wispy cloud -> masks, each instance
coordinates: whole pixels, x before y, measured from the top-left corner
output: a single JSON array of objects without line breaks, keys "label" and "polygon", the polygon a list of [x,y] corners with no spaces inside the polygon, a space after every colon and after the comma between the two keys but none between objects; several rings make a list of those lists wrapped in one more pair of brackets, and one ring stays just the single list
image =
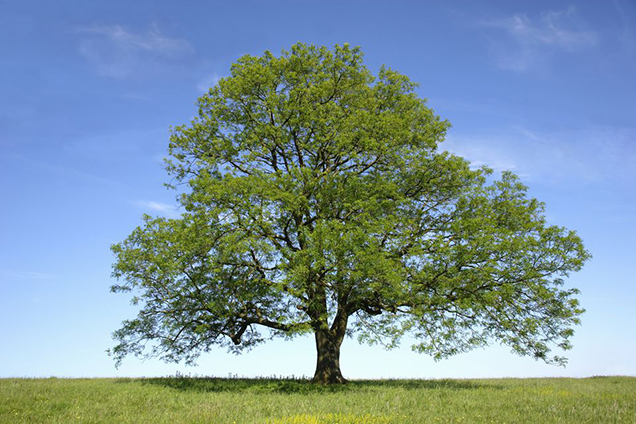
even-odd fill
[{"label": "wispy cloud", "polygon": [[633,22],[635,9],[633,4],[623,2],[619,0],[614,0],[614,7],[619,17],[621,24],[619,39],[620,42],[624,51],[627,55],[632,57],[636,55],[636,35],[635,35]]},{"label": "wispy cloud", "polygon": [[183,39],[168,37],[161,32],[156,24],[152,24],[146,32],[135,32],[118,25],[111,25],[95,24],[78,28],[78,32],[84,36],[80,44],[79,51],[95,68],[99,75],[118,78],[123,78],[144,70],[150,65],[156,65],[177,62],[192,54],[194,50],[190,43]]},{"label": "wispy cloud", "polygon": [[65,152],[74,158],[83,161],[98,161],[112,163],[116,161],[135,159],[147,159],[150,153],[153,156],[164,150],[165,146],[159,141],[167,139],[168,131],[162,127],[149,127],[133,129],[115,129],[67,139],[62,146]]},{"label": "wispy cloud", "polygon": [[[551,56],[556,52],[576,52],[596,45],[599,41],[599,35],[595,32],[585,28],[574,7],[561,11],[548,11],[540,14],[537,19],[533,19],[524,14],[517,14],[500,19],[489,20],[482,22],[482,26],[497,30],[500,34],[495,38],[491,38],[491,49],[497,66],[503,69],[521,72],[527,71],[538,66],[544,66]],[[501,31],[506,32],[505,36],[500,35]]]},{"label": "wispy cloud", "polygon": [[132,202],[132,203],[139,208],[147,211],[151,211],[159,214],[164,216],[168,218],[176,218],[180,215],[177,209],[174,205],[153,201],[140,200]]},{"label": "wispy cloud", "polygon": [[113,187],[125,187],[126,185],[120,181],[82,170],[78,169],[73,166],[68,166],[58,165],[49,161],[41,161],[24,155],[11,152],[6,153],[12,159],[21,162],[22,164],[30,169],[36,169],[39,171],[46,171],[46,172],[56,176],[71,180],[80,181],[84,183],[88,182],[101,185],[105,185]]},{"label": "wispy cloud", "polygon": [[617,184],[636,184],[636,140],[636,128],[596,127],[562,130],[549,133],[516,127],[506,131],[493,134],[483,134],[477,137],[456,135],[450,137],[445,148],[470,160],[473,166],[486,165],[498,171],[510,170],[529,180],[538,180],[557,184],[611,182]]},{"label": "wispy cloud", "polygon": [[202,78],[197,85],[197,89],[201,92],[203,93],[207,93],[210,88],[216,85],[219,81],[223,77],[215,73],[210,74],[212,75],[208,75]]},{"label": "wispy cloud", "polygon": [[48,280],[56,278],[58,276],[55,274],[48,273],[29,271],[17,271],[4,269],[0,269],[0,275],[4,278],[12,279],[17,280]]}]

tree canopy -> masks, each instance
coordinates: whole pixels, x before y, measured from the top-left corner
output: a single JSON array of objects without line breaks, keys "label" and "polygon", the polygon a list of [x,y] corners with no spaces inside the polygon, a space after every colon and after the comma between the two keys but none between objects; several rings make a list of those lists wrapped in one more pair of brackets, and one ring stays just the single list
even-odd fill
[{"label": "tree canopy", "polygon": [[184,213],[177,219],[144,217],[144,224],[113,248],[116,258],[112,273],[120,282],[111,288],[116,292],[133,292],[133,302],[140,304],[140,313],[113,334],[117,344],[110,352],[118,362],[127,354],[159,356],[165,360],[194,362],[201,353],[219,345],[237,353],[268,339],[314,333],[317,355],[315,382],[344,383],[339,364],[340,347],[346,335],[357,335],[361,341],[396,346],[405,333],[414,337],[414,350],[443,358],[497,341],[510,346],[514,352],[560,365],[566,358],[550,355],[554,346],[566,350],[582,310],[575,297],[577,290],[563,287],[564,278],[581,267],[589,256],[575,232],[546,223],[543,203],[527,196],[527,188],[509,171],[496,180],[489,168],[472,169],[468,160],[438,149],[450,125],[435,114],[415,92],[416,85],[405,76],[385,66],[375,76],[364,66],[361,49],[344,44],[331,49],[298,43],[280,55],[242,56],[231,68],[231,73],[198,100],[198,115],[190,124],[172,128],[167,167]]}]

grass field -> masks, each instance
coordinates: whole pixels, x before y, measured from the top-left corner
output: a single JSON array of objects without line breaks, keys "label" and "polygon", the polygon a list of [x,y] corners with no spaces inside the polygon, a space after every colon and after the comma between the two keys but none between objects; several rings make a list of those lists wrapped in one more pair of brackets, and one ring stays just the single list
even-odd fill
[{"label": "grass field", "polygon": [[0,423],[247,423],[298,424],[339,423],[346,424],[371,423],[636,423],[636,377],[598,377],[583,379],[413,380],[354,381],[345,386],[333,387],[315,385],[303,380],[202,378],[171,377],[138,379],[0,379]]}]

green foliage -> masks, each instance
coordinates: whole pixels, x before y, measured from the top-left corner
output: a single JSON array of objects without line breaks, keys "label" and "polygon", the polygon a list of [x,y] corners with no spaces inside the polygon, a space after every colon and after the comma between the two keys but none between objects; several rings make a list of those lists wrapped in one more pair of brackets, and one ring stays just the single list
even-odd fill
[{"label": "green foliage", "polygon": [[636,419],[636,379],[628,377],[569,379],[439,380],[399,380],[353,381],[344,386],[323,386],[304,381],[264,379],[171,378],[137,379],[0,379],[0,423],[203,423],[230,424],[295,423],[299,424],[414,423],[634,423]]},{"label": "green foliage", "polygon": [[395,346],[407,331],[418,340],[413,349],[442,358],[497,340],[510,346],[515,352],[562,364],[565,358],[549,356],[551,344],[567,350],[573,327],[582,311],[574,297],[576,290],[562,288],[563,278],[580,268],[589,256],[575,232],[546,224],[543,204],[526,196],[526,188],[508,171],[493,183],[488,169],[472,169],[466,160],[437,149],[449,127],[414,93],[415,85],[406,77],[384,66],[375,78],[363,64],[361,49],[343,45],[333,50],[298,43],[281,55],[243,56],[231,67],[231,74],[198,100],[199,114],[190,124],[173,128],[167,168],[184,210],[180,219],[144,218],[145,224],[112,249],[117,257],[113,275],[122,281],[112,291],[132,291],[142,311],[113,335],[118,342],[111,352],[119,362],[127,354],[159,356],[168,361],[193,360],[216,344],[237,352],[275,336],[289,337],[309,332],[322,332],[339,347],[345,332],[357,333],[362,341]]}]

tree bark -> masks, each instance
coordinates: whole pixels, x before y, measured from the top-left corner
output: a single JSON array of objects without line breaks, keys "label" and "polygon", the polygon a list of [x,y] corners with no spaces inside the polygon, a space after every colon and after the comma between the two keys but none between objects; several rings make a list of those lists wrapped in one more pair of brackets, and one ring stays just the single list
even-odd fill
[{"label": "tree bark", "polygon": [[348,381],[342,376],[339,363],[340,349],[343,339],[341,335],[335,335],[329,330],[320,330],[315,332],[315,336],[317,353],[317,360],[315,373],[312,381],[321,384],[344,384]]}]

